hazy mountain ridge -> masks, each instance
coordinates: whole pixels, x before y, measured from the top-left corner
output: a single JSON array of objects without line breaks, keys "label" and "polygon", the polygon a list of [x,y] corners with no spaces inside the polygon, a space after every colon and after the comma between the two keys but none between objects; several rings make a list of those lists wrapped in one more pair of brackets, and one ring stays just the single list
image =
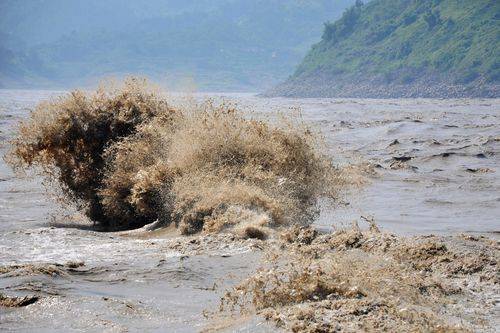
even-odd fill
[{"label": "hazy mountain ridge", "polygon": [[0,37],[2,42],[0,56],[0,85],[7,87],[60,87],[91,84],[101,77],[133,74],[146,75],[175,87],[185,80],[203,90],[257,90],[269,87],[284,79],[298,64],[312,43],[319,39],[321,28],[319,23],[338,16],[355,0],[310,0],[294,1],[278,0],[266,1],[232,0],[206,1],[155,0],[146,2],[109,0],[105,1],[24,1],[21,6],[17,1],[6,0],[1,5]]},{"label": "hazy mountain ridge", "polygon": [[322,40],[313,46],[301,64],[287,81],[270,91],[269,95],[320,97],[498,97],[500,76],[500,2],[493,0],[460,1],[454,0],[431,0],[425,1],[403,0],[375,0],[367,4],[357,1],[356,5],[346,11],[339,21],[325,25]]}]

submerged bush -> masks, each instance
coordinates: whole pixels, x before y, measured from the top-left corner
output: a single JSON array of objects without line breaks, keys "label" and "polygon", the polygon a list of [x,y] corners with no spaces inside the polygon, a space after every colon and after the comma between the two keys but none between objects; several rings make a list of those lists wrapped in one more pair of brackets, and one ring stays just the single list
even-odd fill
[{"label": "submerged bush", "polygon": [[94,221],[106,228],[114,230],[141,226],[159,220],[165,224],[175,222],[184,234],[201,231],[216,232],[244,221],[253,221],[251,226],[270,227],[283,224],[310,222],[317,211],[317,200],[323,196],[335,199],[337,190],[344,182],[340,171],[333,167],[330,160],[315,148],[315,139],[308,129],[288,124],[280,126],[247,118],[231,105],[215,105],[209,102],[189,108],[175,109],[158,93],[146,85],[144,81],[132,78],[127,80],[119,89],[100,89],[92,94],[76,91],[53,101],[41,103],[20,126],[18,135],[13,141],[8,161],[16,168],[37,167],[46,175],[60,184],[67,200],[75,203]]}]

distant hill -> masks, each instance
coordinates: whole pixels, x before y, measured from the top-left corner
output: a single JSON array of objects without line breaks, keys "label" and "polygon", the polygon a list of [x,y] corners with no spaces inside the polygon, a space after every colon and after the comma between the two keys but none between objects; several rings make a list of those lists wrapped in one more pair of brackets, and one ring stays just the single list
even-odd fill
[{"label": "distant hill", "polygon": [[0,87],[36,87],[55,88],[93,84],[98,78],[131,74],[147,75],[174,88],[190,85],[201,90],[260,90],[268,88],[285,79],[301,61],[311,45],[319,40],[322,22],[339,17],[355,0],[115,0],[1,0],[0,8]]},{"label": "distant hill", "polygon": [[500,0],[374,0],[366,4],[359,1],[345,12],[341,18],[333,23],[325,24],[321,41],[315,44],[290,78],[266,94],[271,95],[310,97],[500,97]]}]

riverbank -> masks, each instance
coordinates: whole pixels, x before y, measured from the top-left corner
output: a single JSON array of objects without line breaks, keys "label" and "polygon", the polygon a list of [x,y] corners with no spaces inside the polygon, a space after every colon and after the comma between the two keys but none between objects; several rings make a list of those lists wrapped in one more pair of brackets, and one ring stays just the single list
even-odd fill
[{"label": "riverbank", "polygon": [[305,76],[293,77],[262,94],[266,97],[318,98],[381,98],[385,99],[402,98],[442,98],[446,99],[459,98],[500,98],[500,84],[488,83],[480,79],[466,84],[460,84],[448,79],[432,75],[413,79],[413,76],[407,76],[407,73],[402,72],[394,74],[390,77],[365,75],[359,76],[330,76],[320,73],[316,73]]}]

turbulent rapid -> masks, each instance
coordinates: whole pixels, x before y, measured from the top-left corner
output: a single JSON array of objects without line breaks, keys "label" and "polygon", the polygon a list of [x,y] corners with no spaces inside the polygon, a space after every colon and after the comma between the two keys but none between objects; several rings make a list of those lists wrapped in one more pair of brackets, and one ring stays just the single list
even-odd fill
[{"label": "turbulent rapid", "polygon": [[494,331],[498,324],[498,280],[500,176],[499,100],[423,100],[267,99],[246,95],[168,95],[138,79],[129,79],[125,83],[91,92],[0,91],[1,152],[7,157],[0,167],[0,328],[26,332],[87,330],[102,331],[231,331],[273,332],[277,330],[303,332],[356,331]]},{"label": "turbulent rapid", "polygon": [[50,102],[41,103],[19,129],[17,137],[11,142],[13,148],[6,160],[17,169],[29,167],[37,168],[50,180],[55,180],[62,190],[65,201],[74,203],[89,218],[107,230],[135,228],[155,222],[164,226],[174,223],[184,235],[202,231],[215,232],[250,219],[255,221],[241,232],[248,235],[265,235],[259,228],[295,223],[311,223],[320,198],[336,198],[337,189],[346,183],[341,170],[335,168],[326,156],[313,147],[315,139],[309,129],[293,126],[291,122],[279,127],[260,121],[245,118],[234,106],[223,104],[215,105],[209,101],[189,108],[172,108],[169,103],[142,80],[131,78],[118,88],[110,89],[101,88],[93,94],[76,91]]}]

